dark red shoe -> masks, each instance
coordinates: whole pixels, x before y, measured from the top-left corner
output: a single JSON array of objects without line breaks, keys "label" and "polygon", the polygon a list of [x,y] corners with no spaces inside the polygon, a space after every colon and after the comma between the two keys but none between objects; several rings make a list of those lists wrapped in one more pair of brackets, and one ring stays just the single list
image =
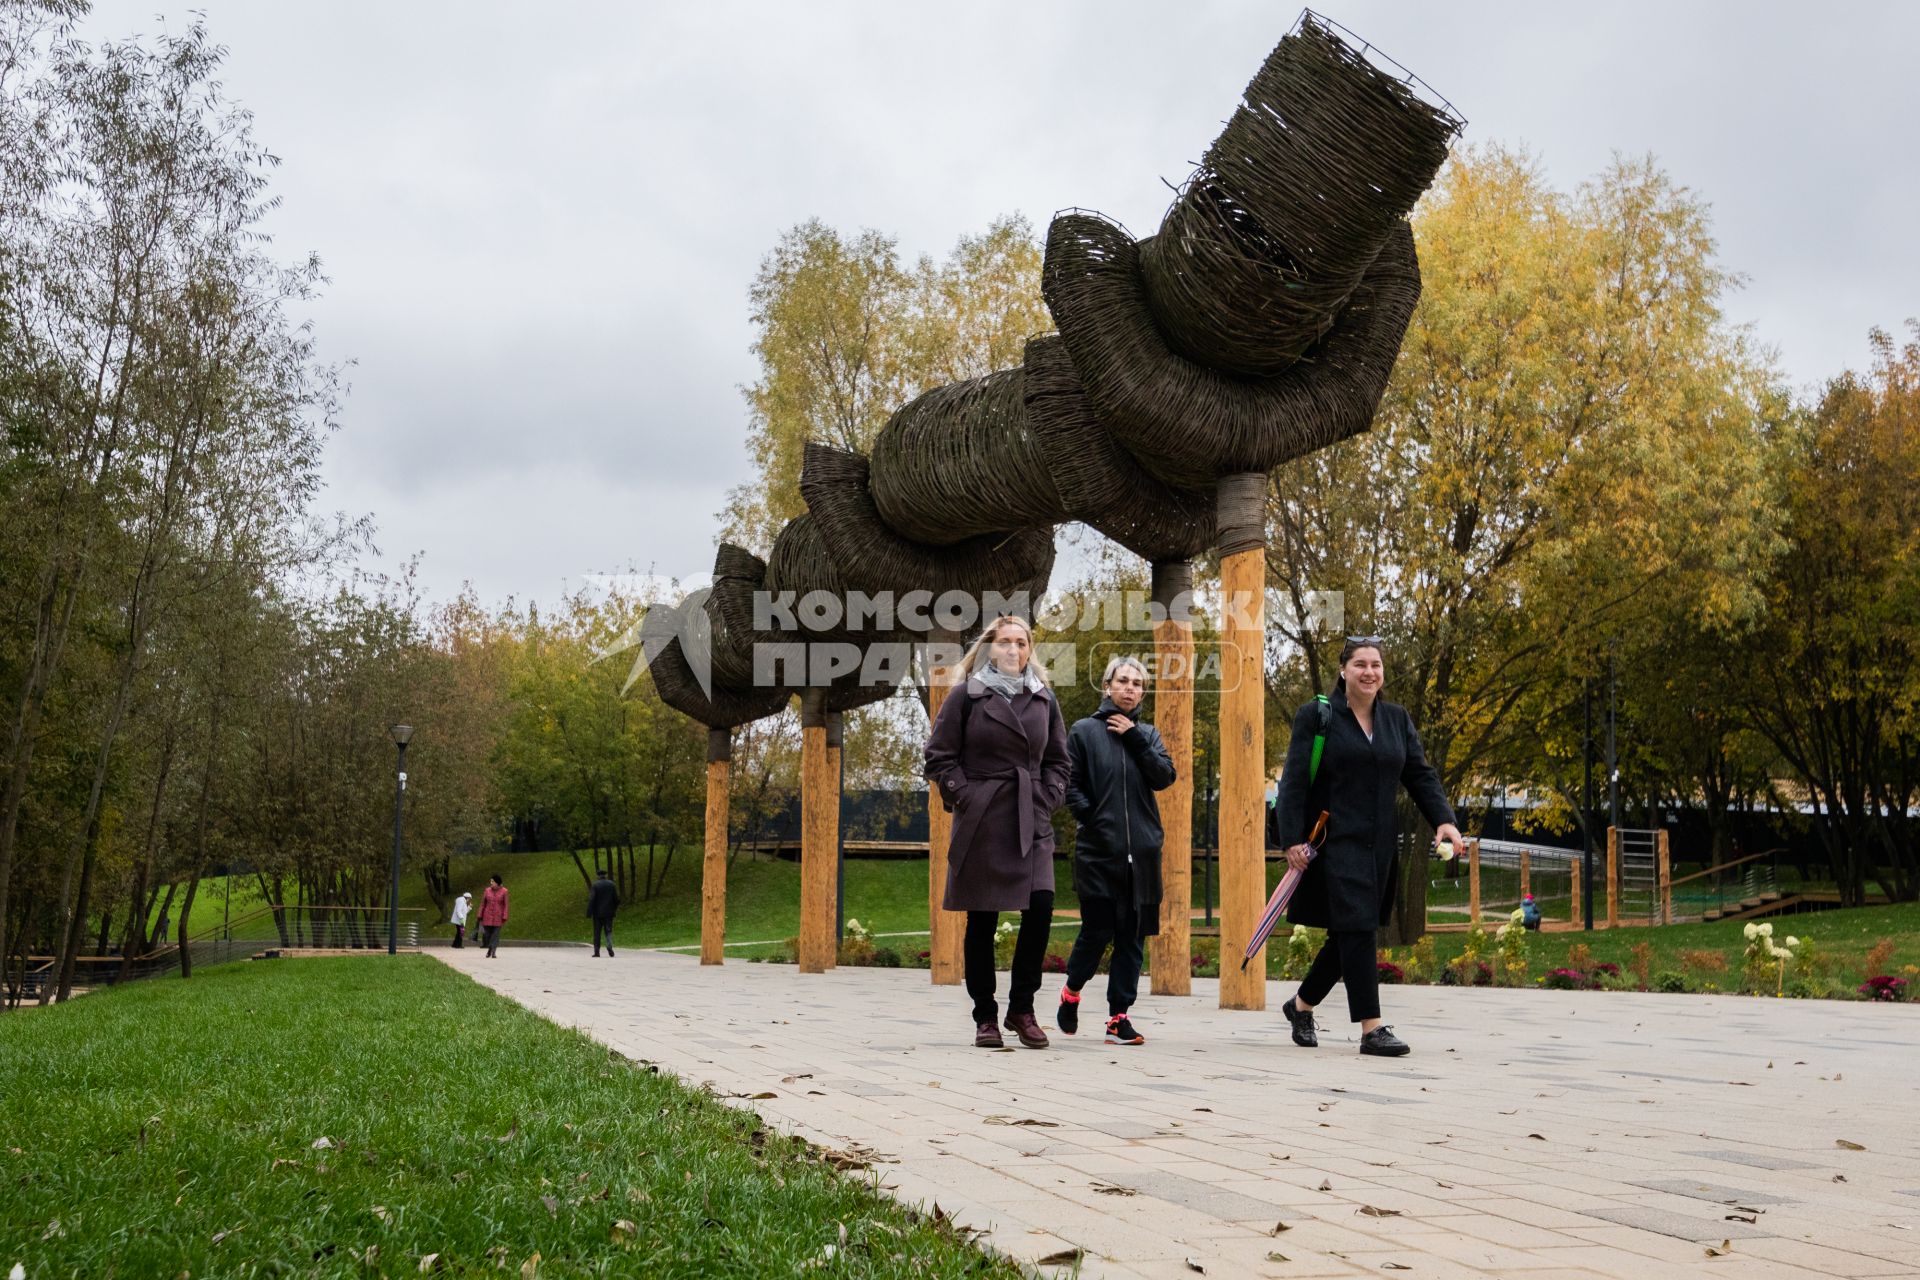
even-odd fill
[{"label": "dark red shoe", "polygon": [[999,1030],[992,1020],[977,1022],[975,1043],[976,1047],[998,1049],[1004,1047],[1004,1042]]},{"label": "dark red shoe", "polygon": [[1049,1040],[1032,1011],[1020,1014],[1008,1014],[1004,1024],[1007,1029],[1014,1032],[1022,1045],[1031,1049],[1042,1049],[1048,1047]]}]

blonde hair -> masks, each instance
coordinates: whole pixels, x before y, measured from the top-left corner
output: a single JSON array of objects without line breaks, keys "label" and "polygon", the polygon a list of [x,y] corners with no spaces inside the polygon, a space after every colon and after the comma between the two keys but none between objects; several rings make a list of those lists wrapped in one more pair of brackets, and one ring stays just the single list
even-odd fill
[{"label": "blonde hair", "polygon": [[1141,659],[1130,655],[1120,655],[1111,659],[1106,667],[1100,683],[1103,689],[1111,682],[1117,671],[1124,667],[1131,667],[1139,672],[1143,688],[1149,681],[1149,674],[1145,665]]},{"label": "blonde hair", "polygon": [[965,654],[961,666],[962,678],[969,677],[982,666],[990,662],[990,649],[1001,628],[1009,624],[1018,625],[1026,634],[1030,645],[1028,666],[1044,684],[1048,680],[1048,674],[1043,664],[1032,654],[1033,636],[1032,629],[1025,619],[1015,615],[1001,615],[990,623]]}]

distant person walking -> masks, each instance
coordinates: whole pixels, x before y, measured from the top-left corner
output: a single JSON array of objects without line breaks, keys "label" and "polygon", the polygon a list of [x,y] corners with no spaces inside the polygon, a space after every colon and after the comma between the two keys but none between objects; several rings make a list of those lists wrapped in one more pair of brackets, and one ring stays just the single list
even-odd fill
[{"label": "distant person walking", "polygon": [[490,877],[491,882],[483,892],[479,917],[487,958],[495,958],[501,928],[509,921],[509,903],[508,892],[500,875],[495,874]]},{"label": "distant person walking", "polygon": [[1154,792],[1173,785],[1176,769],[1156,730],[1139,716],[1146,689],[1146,669],[1135,657],[1116,657],[1109,662],[1102,681],[1103,702],[1092,716],[1077,721],[1067,735],[1071,775],[1066,802],[1077,823],[1073,874],[1083,922],[1070,954],[1056,1022],[1063,1034],[1076,1035],[1082,988],[1095,973],[1109,945],[1113,948],[1107,986],[1106,1044],[1144,1044],[1128,1015],[1137,995],[1145,938],[1159,933],[1162,827]]},{"label": "distant person walking", "polygon": [[1070,774],[1063,717],[1040,663],[1032,659],[1032,634],[1024,619],[1009,615],[994,619],[962,660],[965,682],[944,700],[925,749],[925,776],[954,814],[943,908],[968,913],[963,948],[966,989],[972,999],[977,1047],[1002,1048],[996,999],[995,936],[1000,911],[1019,911],[1005,1024],[1027,1048],[1045,1048],[1049,1043],[1033,1012],[1050,931],[1055,887],[1051,817],[1064,798]]},{"label": "distant person walking", "polygon": [[604,932],[607,956],[614,957],[612,933],[613,920],[620,902],[617,888],[606,869],[599,869],[589,889],[586,913],[593,925],[594,957],[600,956],[601,939]]},{"label": "distant person walking", "polygon": [[170,926],[170,917],[167,911],[163,910],[159,918],[155,935],[155,944],[165,944]]},{"label": "distant person walking", "polygon": [[[1295,996],[1282,1006],[1296,1045],[1317,1047],[1313,1011],[1337,982],[1344,982],[1351,1021],[1361,1023],[1360,1053],[1398,1057],[1410,1051],[1381,1020],[1375,931],[1391,917],[1398,879],[1397,794],[1403,786],[1438,836],[1463,854],[1464,845],[1438,775],[1426,759],[1408,711],[1379,697],[1385,679],[1380,637],[1349,637],[1340,655],[1340,673],[1331,696],[1304,704],[1294,717],[1288,753],[1268,827],[1269,843],[1286,850],[1289,866],[1305,871],[1287,912],[1290,923],[1327,929],[1327,937]],[[1306,841],[1320,813],[1329,814],[1323,849],[1316,856]]]},{"label": "distant person walking", "polygon": [[453,947],[463,949],[466,926],[472,907],[472,896],[470,892],[463,892],[456,898],[451,911],[451,922],[455,928]]}]

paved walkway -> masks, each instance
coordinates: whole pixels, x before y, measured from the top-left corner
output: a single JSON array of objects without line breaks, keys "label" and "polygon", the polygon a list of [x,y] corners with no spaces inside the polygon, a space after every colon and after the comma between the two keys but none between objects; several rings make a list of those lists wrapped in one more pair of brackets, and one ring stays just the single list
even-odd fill
[{"label": "paved walkway", "polygon": [[[1083,1248],[1082,1276],[1350,1276],[1671,1277],[1920,1276],[1920,1008],[1712,997],[1386,987],[1388,1014],[1416,1052],[1398,1061],[1359,1057],[1343,1023],[1324,1030],[1318,1052],[1292,1047],[1277,1009],[1287,991],[1272,983],[1267,1014],[1221,1012],[1212,981],[1196,980],[1194,998],[1143,998],[1136,1012],[1147,1046],[1105,1047],[1095,1027],[1044,1052],[973,1050],[965,996],[915,970],[850,969],[806,977],[791,967],[737,962],[703,969],[690,957],[638,951],[595,961],[585,949],[505,947],[492,963],[474,948],[436,956],[558,1022],[749,1105],[770,1122],[822,1146],[871,1149],[883,1186],[908,1203],[939,1206],[994,1247],[1029,1262]],[[1049,977],[1040,1008],[1048,1025],[1061,980]],[[1104,979],[1089,985],[1088,1020],[1097,1019]]]}]

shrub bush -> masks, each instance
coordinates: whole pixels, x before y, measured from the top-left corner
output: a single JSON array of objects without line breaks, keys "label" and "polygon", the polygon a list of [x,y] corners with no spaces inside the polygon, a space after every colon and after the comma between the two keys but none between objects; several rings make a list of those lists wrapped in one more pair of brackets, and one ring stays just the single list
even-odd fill
[{"label": "shrub bush", "polygon": [[1631,949],[1627,969],[1633,976],[1637,988],[1643,990],[1650,989],[1650,973],[1653,960],[1653,949],[1650,943],[1638,942]]},{"label": "shrub bush", "polygon": [[1896,947],[1893,939],[1881,938],[1868,952],[1865,961],[1865,976],[1868,980],[1887,974]]},{"label": "shrub bush", "polygon": [[902,961],[900,953],[892,948],[882,947],[876,949],[873,954],[871,963],[878,967],[896,968],[901,967]]},{"label": "shrub bush", "polygon": [[1665,993],[1683,993],[1691,990],[1691,984],[1685,974],[1665,969],[1652,977],[1651,989]]},{"label": "shrub bush", "polygon": [[1406,980],[1405,971],[1396,963],[1386,960],[1382,960],[1377,963],[1378,981],[1384,985],[1403,984]]},{"label": "shrub bush", "polygon": [[1568,967],[1559,967],[1549,972],[1544,979],[1544,984],[1548,989],[1561,990],[1572,990],[1584,988],[1588,985],[1586,975],[1575,969]]}]

